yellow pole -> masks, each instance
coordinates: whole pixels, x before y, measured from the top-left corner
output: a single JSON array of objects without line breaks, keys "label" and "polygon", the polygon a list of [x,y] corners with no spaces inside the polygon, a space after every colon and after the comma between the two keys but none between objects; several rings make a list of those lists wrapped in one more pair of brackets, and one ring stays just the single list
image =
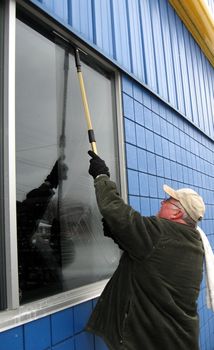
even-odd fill
[{"label": "yellow pole", "polygon": [[77,71],[80,87],[81,94],[84,108],[88,131],[89,142],[91,143],[91,147],[93,151],[93,152],[97,154],[97,150],[95,138],[94,131],[92,127],[91,119],[90,114],[87,98],[85,89],[84,82],[81,70],[81,64],[79,54],[79,50],[77,49],[75,49],[75,59],[76,63]]}]

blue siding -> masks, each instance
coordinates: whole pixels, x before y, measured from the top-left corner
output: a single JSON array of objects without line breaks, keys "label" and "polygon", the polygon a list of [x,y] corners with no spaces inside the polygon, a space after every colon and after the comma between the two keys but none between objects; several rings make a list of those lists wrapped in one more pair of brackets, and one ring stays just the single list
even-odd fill
[{"label": "blue siding", "polygon": [[1,350],[108,350],[102,339],[84,331],[84,329],[90,314],[96,303],[96,300],[94,299],[71,308],[69,308],[51,315],[26,324],[22,326],[0,333]]},{"label": "blue siding", "polygon": [[128,22],[129,42],[131,54],[131,56],[132,68],[131,66],[132,71],[140,80],[145,81],[144,66],[144,56],[143,43],[142,41],[143,39],[141,35],[140,24],[139,9],[139,5],[138,0],[126,0],[127,6]]},{"label": "blue siding", "polygon": [[17,349],[17,350],[21,349],[25,349],[24,348],[23,327],[17,327],[10,330],[0,333],[0,338],[1,350],[12,350]]},{"label": "blue siding", "polygon": [[41,350],[49,348],[51,344],[51,334],[50,319],[45,317],[43,318],[42,318],[27,324],[23,326],[24,328],[24,340],[25,350]]},{"label": "blue siding", "polygon": [[155,56],[157,79],[158,84],[157,91],[165,100],[168,100],[168,92],[167,79],[166,72],[165,57],[163,43],[162,28],[160,18],[159,2],[155,0],[156,1],[149,1],[152,21],[151,20],[152,25],[153,39],[153,47]]},{"label": "blue siding", "polygon": [[[115,53],[114,40],[113,41],[114,36],[113,32],[114,28],[114,22],[112,16],[112,9],[111,4],[112,3],[107,0],[97,0],[92,2],[93,6],[93,13],[94,17],[93,21],[94,27],[94,41],[97,46],[101,48],[103,52],[112,57],[115,57]],[[99,30],[95,29],[99,27]]]},{"label": "blue siding", "polygon": [[116,59],[122,66],[123,67],[129,71],[133,70],[132,69],[131,57],[130,52],[129,35],[128,30],[128,22],[126,2],[124,0],[120,0],[116,1],[112,0],[113,18],[114,22],[114,26],[115,32],[114,31],[115,51],[115,57]]},{"label": "blue siding", "polygon": [[93,27],[94,23],[92,21],[92,5],[91,1],[85,0],[72,0],[71,3],[70,7],[71,11],[71,16],[72,14],[71,21],[72,25],[79,34],[84,38],[92,42],[94,41]]},{"label": "blue siding", "polygon": [[[132,133],[135,125],[137,138],[137,142],[133,144],[131,136],[125,140],[126,145],[126,149],[128,185],[128,192],[130,204],[132,205],[144,215],[154,215],[158,210],[161,199],[165,197],[162,187],[164,183],[175,188],[190,187],[200,193],[204,199],[206,204],[206,214],[201,226],[208,236],[211,244],[214,250],[214,183],[213,142],[209,139],[201,132],[195,128],[178,113],[162,102],[142,88],[143,96],[147,97],[141,101],[136,102],[142,106],[137,109],[147,111],[142,118],[136,117],[135,113],[126,117],[126,124],[129,128],[128,120],[132,124]],[[212,350],[214,342],[214,317],[212,312],[207,309],[204,302],[205,298],[205,282],[203,279],[198,307],[200,319],[200,350]],[[128,102],[132,104],[131,99],[136,103],[132,93],[136,89],[137,83],[124,77],[125,82],[123,95],[130,93]]]},{"label": "blue siding", "polygon": [[157,77],[156,66],[155,55],[153,47],[153,41],[152,24],[150,7],[149,2],[145,1],[140,1],[140,7],[139,11],[141,20],[141,27],[142,35],[144,40],[145,62],[145,83],[149,86],[155,91],[157,91]]},{"label": "blue siding", "polygon": [[[175,12],[166,0],[64,0],[60,1],[54,0],[31,0],[65,25],[88,43],[96,46],[98,50],[123,69],[138,79],[175,108],[211,137],[213,137],[213,123],[210,119],[210,106],[214,104],[213,94],[207,92],[207,80],[214,80],[214,70],[200,49]],[[209,6],[213,9],[213,0],[208,0]],[[207,68],[203,69],[206,63]]]}]

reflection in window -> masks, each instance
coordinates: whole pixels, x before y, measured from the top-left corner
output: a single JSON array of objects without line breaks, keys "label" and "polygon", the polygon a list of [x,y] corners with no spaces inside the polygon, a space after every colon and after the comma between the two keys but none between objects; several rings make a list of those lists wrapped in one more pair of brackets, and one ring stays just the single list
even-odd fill
[{"label": "reflection in window", "polygon": [[[24,24],[17,20],[16,57],[16,153],[17,185],[17,222],[20,298],[22,303],[92,283],[110,277],[116,266],[120,255],[119,250],[110,239],[103,237],[101,219],[96,203],[92,179],[88,175],[88,158],[87,151],[89,147],[86,126],[74,60],[73,56]],[[111,177],[116,181],[116,150],[114,132],[115,128],[113,117],[112,84],[110,79],[83,63],[84,79],[99,152],[109,165],[111,170]]]}]

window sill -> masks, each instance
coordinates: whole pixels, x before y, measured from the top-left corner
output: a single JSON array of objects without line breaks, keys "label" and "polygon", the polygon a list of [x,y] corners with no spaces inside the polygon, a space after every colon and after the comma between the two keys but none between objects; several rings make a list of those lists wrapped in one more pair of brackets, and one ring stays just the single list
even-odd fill
[{"label": "window sill", "polygon": [[85,286],[66,292],[62,293],[46,298],[20,306],[18,309],[12,310],[7,310],[0,313],[0,332],[13,328],[40,318],[62,310],[73,306],[92,299],[97,297],[100,295],[108,281],[107,279],[103,281],[94,283],[90,285]]}]

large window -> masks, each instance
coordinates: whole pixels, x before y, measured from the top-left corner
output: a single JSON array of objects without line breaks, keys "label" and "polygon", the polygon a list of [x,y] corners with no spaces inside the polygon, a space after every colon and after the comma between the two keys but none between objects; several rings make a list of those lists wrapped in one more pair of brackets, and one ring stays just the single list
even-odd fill
[{"label": "large window", "polygon": [[[103,237],[101,219],[96,203],[92,178],[88,174],[89,157],[86,151],[91,148],[88,143],[87,130],[77,76],[74,57],[66,51],[22,22],[17,19],[16,56],[16,172],[17,194],[17,226],[20,302],[24,303],[57,293],[93,283],[110,277],[118,262],[120,252],[111,240]],[[99,153],[106,161],[110,168],[112,179],[117,180],[117,145],[115,141],[115,132],[113,88],[112,78],[84,63],[82,69]]]}]

